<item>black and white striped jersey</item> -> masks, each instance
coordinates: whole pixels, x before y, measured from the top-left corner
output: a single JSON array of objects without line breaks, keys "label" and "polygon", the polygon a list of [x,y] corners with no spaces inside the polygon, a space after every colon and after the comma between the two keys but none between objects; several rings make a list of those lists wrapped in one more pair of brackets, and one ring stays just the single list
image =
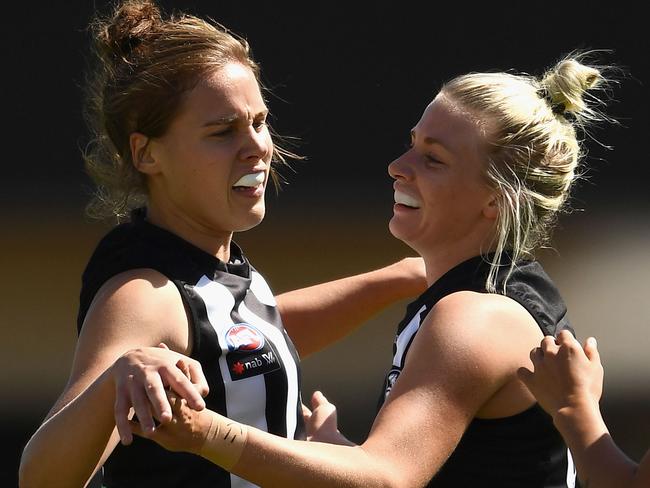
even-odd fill
[{"label": "black and white striped jersey", "polygon": [[[235,420],[284,437],[300,439],[304,437],[301,404],[299,358],[293,345],[282,325],[273,294],[262,276],[252,267],[236,244],[231,245],[231,262],[224,263],[175,235],[146,222],[143,210],[134,212],[131,222],[117,226],[102,239],[89,262],[83,276],[78,323],[79,331],[92,299],[104,282],[117,274],[131,269],[150,268],[162,273],[176,285],[186,306],[191,321],[192,357],[200,362],[210,388],[206,401],[207,407]],[[254,485],[225,471],[198,456],[167,451],[147,439],[136,437],[132,446],[118,446],[104,465],[103,483],[107,487],[250,487]]]},{"label": "black and white striped jersey", "polygon": [[[554,427],[550,417],[537,404],[523,412],[510,417],[494,419],[473,419],[452,454],[428,486],[438,488],[444,487],[555,488],[573,488],[578,486],[576,474],[570,454],[560,435]],[[387,374],[379,404],[381,406],[398,380],[413,340],[425,318],[438,301],[449,294],[463,290],[486,292],[485,283],[490,266],[482,257],[475,257],[456,266],[437,281],[416,300],[408,305],[406,316],[399,324],[393,348],[393,363]],[[518,264],[508,281],[505,295],[521,304],[533,317],[545,335],[555,335],[562,329],[572,330],[568,321],[566,307],[557,289],[539,264],[533,260]],[[501,290],[508,269],[507,262],[502,262],[497,281],[497,289]],[[430,361],[436,361],[433,354]]]}]

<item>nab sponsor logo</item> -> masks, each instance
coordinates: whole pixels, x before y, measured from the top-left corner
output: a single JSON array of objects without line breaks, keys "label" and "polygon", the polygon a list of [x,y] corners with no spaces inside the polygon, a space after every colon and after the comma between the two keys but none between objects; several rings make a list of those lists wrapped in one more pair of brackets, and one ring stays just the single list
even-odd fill
[{"label": "nab sponsor logo", "polygon": [[263,348],[265,343],[264,337],[258,330],[247,324],[243,323],[232,326],[225,334],[226,343],[230,352],[238,351],[243,352],[250,352],[259,350]]},{"label": "nab sponsor logo", "polygon": [[277,361],[274,351],[270,350],[268,352],[248,357],[247,359],[234,362],[231,367],[232,373],[239,376],[247,372],[255,372],[253,371],[259,368],[265,369],[269,367],[273,368]]}]

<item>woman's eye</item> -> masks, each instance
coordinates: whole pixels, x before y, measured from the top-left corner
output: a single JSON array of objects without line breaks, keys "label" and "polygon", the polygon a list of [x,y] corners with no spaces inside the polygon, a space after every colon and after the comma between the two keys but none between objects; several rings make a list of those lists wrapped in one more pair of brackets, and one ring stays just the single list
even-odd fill
[{"label": "woman's eye", "polygon": [[444,164],[444,162],[432,156],[427,154],[425,157],[428,163],[433,165]]},{"label": "woman's eye", "polygon": [[209,134],[210,137],[222,137],[228,135],[232,130],[229,128],[226,129],[214,132]]},{"label": "woman's eye", "polygon": [[266,126],[266,120],[261,120],[253,123],[253,127],[257,130],[259,131],[260,130],[265,126]]}]

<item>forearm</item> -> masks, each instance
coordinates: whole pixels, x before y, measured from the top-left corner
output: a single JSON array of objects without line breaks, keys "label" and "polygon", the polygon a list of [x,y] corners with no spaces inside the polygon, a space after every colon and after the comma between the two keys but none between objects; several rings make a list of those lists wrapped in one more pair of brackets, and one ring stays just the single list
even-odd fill
[{"label": "forearm", "polygon": [[620,450],[611,437],[596,403],[574,408],[567,408],[555,415],[554,420],[556,426],[570,448],[581,484],[586,488],[625,488],[633,486],[637,465]]},{"label": "forearm", "polygon": [[115,426],[113,414],[114,396],[114,387],[105,373],[67,405],[44,422],[32,437],[24,449],[21,461],[19,475],[21,488],[65,486],[84,486],[93,472],[106,448]]},{"label": "forearm", "polygon": [[386,307],[400,300],[419,295],[426,287],[426,282],[404,265],[406,259],[399,262],[377,270],[281,294],[277,298],[278,305],[284,325],[302,357],[317,351],[342,338]]},{"label": "forearm", "polygon": [[259,430],[236,423],[212,413],[217,418],[216,422],[228,422],[228,428],[220,430],[227,432],[237,431],[241,428],[245,430],[245,442],[233,448],[233,444],[225,435],[213,435],[208,437],[200,453],[205,458],[258,485],[268,487],[343,487],[381,487],[402,486],[392,480],[392,474],[389,470],[389,463],[379,463],[360,446],[352,447],[320,443],[288,440]]}]

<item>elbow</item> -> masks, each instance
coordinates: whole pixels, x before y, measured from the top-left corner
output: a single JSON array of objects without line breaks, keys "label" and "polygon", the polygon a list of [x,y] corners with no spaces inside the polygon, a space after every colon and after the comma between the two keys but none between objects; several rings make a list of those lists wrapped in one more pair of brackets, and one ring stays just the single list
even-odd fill
[{"label": "elbow", "polygon": [[38,487],[39,485],[35,476],[33,466],[32,468],[31,463],[30,456],[28,451],[26,447],[21,457],[18,473],[18,484],[19,488],[27,488]]},{"label": "elbow", "polygon": [[362,452],[366,462],[357,464],[365,464],[364,470],[365,474],[359,477],[354,484],[355,487],[362,488],[366,488],[370,487],[377,488],[403,488],[418,487],[422,485],[412,481],[405,470],[401,469],[395,464],[386,459],[380,459],[368,453],[361,445],[353,449],[357,449]]},{"label": "elbow", "polygon": [[35,488],[52,486],[52,482],[53,476],[49,476],[43,469],[43,463],[39,461],[38,457],[30,447],[30,442],[24,449],[21,457],[18,472],[18,488]]}]

